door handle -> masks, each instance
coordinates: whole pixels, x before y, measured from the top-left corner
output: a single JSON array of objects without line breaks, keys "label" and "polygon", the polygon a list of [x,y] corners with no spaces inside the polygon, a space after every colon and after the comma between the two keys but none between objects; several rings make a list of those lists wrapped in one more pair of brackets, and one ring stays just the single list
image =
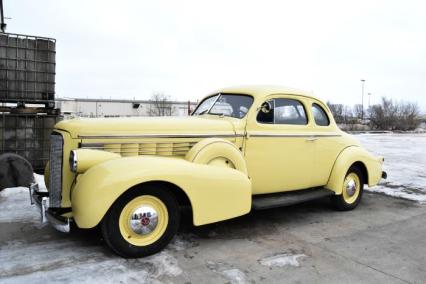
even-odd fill
[{"label": "door handle", "polygon": [[311,136],[307,138],[306,137],[306,141],[311,142],[313,142],[317,140],[318,138],[319,137]]}]

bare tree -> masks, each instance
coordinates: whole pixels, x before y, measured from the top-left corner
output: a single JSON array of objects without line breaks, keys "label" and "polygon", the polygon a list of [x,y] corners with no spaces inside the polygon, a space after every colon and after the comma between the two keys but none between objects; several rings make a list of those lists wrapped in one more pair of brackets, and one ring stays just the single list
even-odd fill
[{"label": "bare tree", "polygon": [[396,124],[396,128],[400,130],[412,130],[416,128],[420,123],[420,119],[419,114],[420,113],[418,105],[415,103],[408,103],[402,102],[398,104],[398,111]]},{"label": "bare tree", "polygon": [[173,110],[171,101],[170,96],[168,96],[162,93],[153,93],[150,100],[150,103],[148,111],[148,115],[151,116],[169,116],[173,115]]},{"label": "bare tree", "polygon": [[341,104],[334,104],[330,102],[326,102],[329,107],[331,111],[336,122],[336,123],[349,124],[354,124],[357,122],[351,107],[347,105]]},{"label": "bare tree", "polygon": [[327,104],[330,110],[331,111],[336,122],[337,123],[343,123],[345,122],[344,115],[344,105],[342,104],[334,104],[329,101],[328,100]]},{"label": "bare tree", "polygon": [[362,119],[363,113],[363,106],[360,104],[355,104],[353,108],[353,114],[354,114],[356,118],[361,119]]},{"label": "bare tree", "polygon": [[395,102],[391,99],[387,99],[386,97],[382,97],[382,100],[380,104],[374,105],[371,107],[370,114],[370,121],[371,127],[375,129],[388,130],[413,130],[419,125],[420,121],[419,112],[419,106],[415,103],[399,102]]}]

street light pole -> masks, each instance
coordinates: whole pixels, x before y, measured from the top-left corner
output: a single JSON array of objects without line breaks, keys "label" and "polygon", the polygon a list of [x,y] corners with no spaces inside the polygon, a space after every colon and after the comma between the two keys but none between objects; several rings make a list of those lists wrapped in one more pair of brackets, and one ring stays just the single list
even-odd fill
[{"label": "street light pole", "polygon": [[371,93],[368,93],[368,107],[370,110],[370,103]]},{"label": "street light pole", "polygon": [[364,89],[365,79],[361,79],[362,87],[362,104],[361,117],[362,122],[364,119]]}]

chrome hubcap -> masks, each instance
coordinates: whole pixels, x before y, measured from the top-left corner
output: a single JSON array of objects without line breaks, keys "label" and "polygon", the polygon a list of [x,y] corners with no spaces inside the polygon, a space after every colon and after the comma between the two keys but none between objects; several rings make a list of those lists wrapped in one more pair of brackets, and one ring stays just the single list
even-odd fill
[{"label": "chrome hubcap", "polygon": [[157,226],[158,222],[158,214],[156,210],[150,206],[144,205],[134,210],[130,218],[129,223],[130,221],[130,226],[133,232],[140,235],[146,235],[154,231]]},{"label": "chrome hubcap", "polygon": [[352,179],[350,180],[349,181],[346,186],[346,191],[349,196],[353,196],[355,194],[356,188],[356,182]]}]

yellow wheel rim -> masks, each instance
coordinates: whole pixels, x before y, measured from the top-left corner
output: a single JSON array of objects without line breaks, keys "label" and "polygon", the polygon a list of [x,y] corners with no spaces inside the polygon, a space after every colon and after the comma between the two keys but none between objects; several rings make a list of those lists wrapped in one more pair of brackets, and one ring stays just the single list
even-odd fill
[{"label": "yellow wheel rim", "polygon": [[347,175],[344,181],[343,186],[343,193],[342,193],[344,201],[349,204],[350,204],[354,203],[357,199],[360,193],[361,184],[359,176],[355,173],[352,172]]},{"label": "yellow wheel rim", "polygon": [[145,195],[134,198],[123,208],[119,218],[119,228],[121,234],[126,241],[136,246],[146,246],[158,241],[164,233],[168,224],[168,213],[166,205],[157,197],[149,195]]}]

